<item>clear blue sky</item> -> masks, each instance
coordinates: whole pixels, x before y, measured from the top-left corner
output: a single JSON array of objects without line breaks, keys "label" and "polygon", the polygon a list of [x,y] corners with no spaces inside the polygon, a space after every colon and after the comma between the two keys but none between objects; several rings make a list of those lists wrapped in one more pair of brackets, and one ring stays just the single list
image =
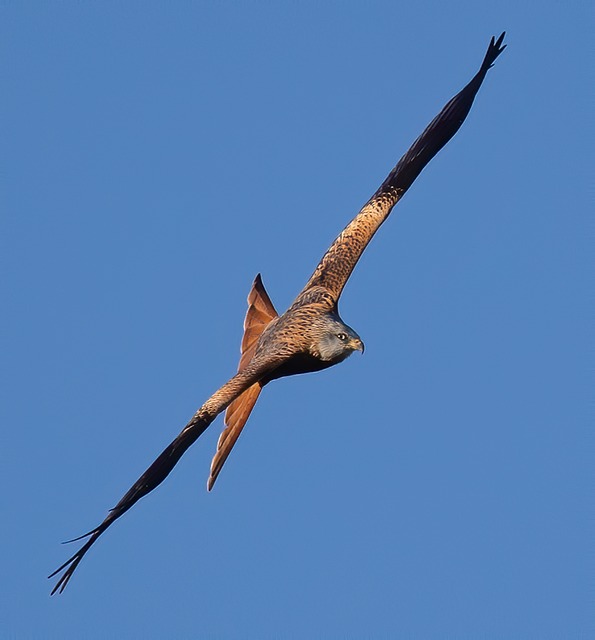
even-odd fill
[{"label": "clear blue sky", "polygon": [[[593,167],[592,89],[593,19],[588,3],[210,2],[14,2],[0,6],[2,165],[1,169],[2,443],[0,634],[3,638],[587,638],[592,627],[592,458],[588,399],[589,211],[589,177]],[[508,47],[490,73],[462,130],[422,174],[367,250],[342,296],[342,316],[364,339],[367,351],[326,372],[272,383],[265,392],[211,495],[204,488],[222,419],[190,450],[167,481],[113,526],[85,558],[63,596],[50,598],[47,575],[76,548],[59,543],[96,525],[208,396],[236,370],[247,291],[257,271],[280,311],[289,305],[326,249],[442,105],[472,77],[481,61],[490,37],[506,29]]]}]

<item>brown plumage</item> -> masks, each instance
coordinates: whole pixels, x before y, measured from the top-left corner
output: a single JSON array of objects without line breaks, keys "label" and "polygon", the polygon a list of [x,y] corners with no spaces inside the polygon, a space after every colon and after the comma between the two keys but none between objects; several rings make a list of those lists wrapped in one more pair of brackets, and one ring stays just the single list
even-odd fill
[{"label": "brown plumage", "polygon": [[141,498],[151,492],[167,477],[184,453],[220,413],[226,410],[225,423],[210,470],[208,489],[212,487],[241,432],[264,386],[270,381],[285,376],[316,371],[338,364],[356,350],[363,351],[363,344],[357,333],[342,321],[338,313],[338,300],[345,285],[362,253],[382,223],[425,166],[457,131],[465,119],[488,70],[503,50],[504,33],[496,40],[492,38],[480,69],[466,87],[451,99],[404,155],[373,196],[333,243],[292,305],[282,316],[278,315],[263,286],[258,275],[249,294],[238,372],[203,404],[177,437],[165,449],[122,498],[99,526],[75,540],[89,538],[77,552],[48,577],[64,572],[51,592],[63,591],[81,560],[100,535]]},{"label": "brown plumage", "polygon": [[[225,423],[226,427],[218,440],[217,451],[212,461],[207,487],[210,491],[222,467],[239,436],[255,404],[262,389],[263,385],[259,380],[249,387],[228,406],[225,415]],[[259,337],[268,324],[278,315],[264,288],[259,274],[255,280],[247,300],[248,308],[244,324],[244,333],[241,346],[241,356],[238,371],[242,371],[249,363],[254,355]]]}]

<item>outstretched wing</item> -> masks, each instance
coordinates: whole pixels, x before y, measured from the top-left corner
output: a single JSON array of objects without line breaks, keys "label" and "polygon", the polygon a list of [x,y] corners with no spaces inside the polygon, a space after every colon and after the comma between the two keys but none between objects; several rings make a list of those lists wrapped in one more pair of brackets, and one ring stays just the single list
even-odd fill
[{"label": "outstretched wing", "polygon": [[262,364],[258,367],[249,367],[238,373],[214,394],[197,412],[176,438],[168,446],[141,476],[110,512],[101,524],[87,533],[68,542],[89,538],[84,545],[72,556],[48,577],[50,578],[65,570],[54,587],[51,593],[62,592],[68,583],[79,563],[101,534],[105,531],[140,499],[155,489],[170,473],[185,452],[207,428],[216,417],[221,412],[238,396],[262,377],[268,368]]},{"label": "outstretched wing", "polygon": [[[225,416],[225,427],[218,441],[216,453],[212,461],[206,489],[211,490],[222,468],[238,438],[257,400],[262,389],[261,382],[256,382],[232,402],[227,409]],[[254,354],[258,340],[263,331],[278,314],[265,289],[259,273],[255,279],[247,299],[248,307],[244,323],[244,332],[241,347],[241,356],[238,371],[244,370],[249,364]]]},{"label": "outstretched wing", "polygon": [[327,251],[300,295],[304,294],[308,289],[321,286],[328,291],[336,303],[359,258],[377,230],[388,216],[394,206],[411,185],[426,165],[454,135],[459,129],[469,112],[475,97],[489,69],[506,46],[501,44],[506,33],[502,33],[496,42],[493,36],[479,71],[464,89],[451,99],[423,132],[390,173],[376,192],[359,213],[347,226]]}]

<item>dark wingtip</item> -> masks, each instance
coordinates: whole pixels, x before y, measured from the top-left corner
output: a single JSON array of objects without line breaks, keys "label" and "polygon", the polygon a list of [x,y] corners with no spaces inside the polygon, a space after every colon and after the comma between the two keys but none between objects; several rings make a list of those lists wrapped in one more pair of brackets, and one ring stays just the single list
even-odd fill
[{"label": "dark wingtip", "polygon": [[48,579],[52,579],[63,570],[66,569],[65,573],[59,579],[51,591],[50,595],[53,595],[57,592],[62,593],[69,581],[75,569],[85,552],[82,553],[79,551],[70,558],[48,576]]},{"label": "dark wingtip", "polygon": [[98,531],[100,527],[99,526],[94,529],[86,533],[72,539],[67,540],[62,542],[61,544],[69,544],[73,542],[79,541],[86,538],[90,537]]},{"label": "dark wingtip", "polygon": [[481,66],[481,71],[485,72],[493,66],[495,61],[499,55],[503,52],[507,45],[502,43],[506,34],[505,30],[496,40],[493,35],[491,39],[483,62]]},{"label": "dark wingtip", "polygon": [[48,579],[51,579],[57,575],[64,570],[63,574],[58,580],[52,590],[50,595],[63,592],[66,587],[79,563],[103,531],[100,527],[89,535],[91,535],[90,539],[74,554],[65,562],[48,576]]}]

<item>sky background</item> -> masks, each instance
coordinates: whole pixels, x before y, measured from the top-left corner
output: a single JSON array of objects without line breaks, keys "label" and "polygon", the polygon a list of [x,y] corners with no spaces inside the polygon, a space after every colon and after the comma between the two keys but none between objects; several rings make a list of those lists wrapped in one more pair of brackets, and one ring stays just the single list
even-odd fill
[{"label": "sky background", "polygon": [[[4,638],[588,638],[593,632],[593,452],[588,325],[590,304],[593,183],[593,13],[587,2],[390,2],[2,2],[0,6],[1,161],[1,503],[0,635]],[[509,46],[489,74],[464,127],[422,174],[368,248],[342,296],[341,315],[364,339],[367,351],[326,372],[277,381],[266,389],[211,495],[205,485],[222,418],[187,453],[168,480],[114,525],[88,554],[63,595],[50,598],[47,576],[77,548],[59,543],[94,527],[198,408],[236,370],[247,292],[258,271],[277,308],[285,311],[329,245],[430,120],[478,69],[490,38],[504,30]]]}]

